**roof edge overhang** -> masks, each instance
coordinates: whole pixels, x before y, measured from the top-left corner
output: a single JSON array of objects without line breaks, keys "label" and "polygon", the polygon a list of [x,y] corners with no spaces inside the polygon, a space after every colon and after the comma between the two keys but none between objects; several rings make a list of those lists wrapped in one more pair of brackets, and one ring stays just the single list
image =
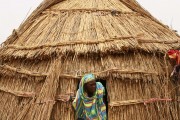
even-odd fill
[{"label": "roof edge overhang", "polygon": [[65,58],[69,56],[81,57],[85,56],[84,57],[88,56],[90,57],[97,56],[104,57],[102,56],[112,55],[116,55],[132,53],[152,54],[154,55],[155,54],[159,55],[160,53],[162,56],[166,55],[166,51],[161,51],[157,49],[156,51],[152,51],[139,48],[128,48],[125,47],[121,48],[121,51],[115,49],[113,50],[98,51],[100,50],[92,51],[84,51],[86,52],[80,51],[75,51],[71,50],[65,51],[64,52],[58,49],[59,48],[52,50],[54,51],[48,52],[47,52],[48,50],[47,49],[34,51],[30,52],[25,50],[26,51],[6,51],[9,53],[2,54],[0,55],[0,59],[5,61],[8,60],[16,60],[20,59],[33,60],[39,61],[37,60],[47,60],[53,58],[57,58],[59,56],[65,57]]}]

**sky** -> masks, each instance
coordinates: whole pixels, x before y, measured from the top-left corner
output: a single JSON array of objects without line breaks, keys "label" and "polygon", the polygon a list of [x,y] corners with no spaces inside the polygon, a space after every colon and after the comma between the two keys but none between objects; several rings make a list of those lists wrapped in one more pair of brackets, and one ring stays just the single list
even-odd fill
[{"label": "sky", "polygon": [[[0,43],[1,43],[6,40],[8,36],[10,36],[13,30],[13,29],[17,29],[20,25],[31,13],[43,0],[0,0]],[[171,28],[178,31],[179,35],[180,33],[180,0],[137,0],[140,4],[141,6],[147,10],[156,18],[164,24],[169,26]]]}]

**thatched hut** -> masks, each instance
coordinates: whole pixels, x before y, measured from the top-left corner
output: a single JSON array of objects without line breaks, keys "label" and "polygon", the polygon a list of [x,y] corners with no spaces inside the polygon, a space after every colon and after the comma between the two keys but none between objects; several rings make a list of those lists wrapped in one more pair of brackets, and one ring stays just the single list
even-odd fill
[{"label": "thatched hut", "polygon": [[13,31],[12,35],[3,43],[0,52],[0,98],[0,120],[7,120],[74,120],[74,111],[70,102],[62,102],[62,95],[72,92],[75,93],[77,89],[78,83],[82,75],[86,73],[94,73],[106,87],[107,91],[108,111],[108,116],[109,120],[176,120],[180,119],[178,115],[179,109],[177,99],[177,85],[170,81],[169,74],[172,69],[171,64],[166,56],[166,50],[173,48],[178,47],[180,39],[178,35],[153,17],[146,11],[134,0],[45,0],[29,17],[18,29]]}]

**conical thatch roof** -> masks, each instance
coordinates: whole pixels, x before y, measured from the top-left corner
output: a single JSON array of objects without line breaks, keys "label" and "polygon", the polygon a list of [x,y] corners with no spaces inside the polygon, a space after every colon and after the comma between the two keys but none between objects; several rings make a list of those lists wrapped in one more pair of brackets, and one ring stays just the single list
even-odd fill
[{"label": "conical thatch roof", "polygon": [[147,13],[147,12],[140,8],[136,2],[132,1],[120,1],[116,0],[108,1],[104,0],[100,1],[95,1],[91,0],[85,4],[83,0],[67,1],[61,1],[55,0],[53,1],[45,1],[29,18],[20,28],[20,29],[14,32],[14,33],[5,43],[7,46],[4,48],[2,56],[17,57],[23,58],[21,57],[31,58],[39,56],[49,56],[54,53],[61,53],[65,54],[71,52],[78,54],[94,53],[119,52],[123,52],[129,50],[142,50],[148,52],[163,52],[173,47],[176,47],[179,38],[175,33],[171,31],[165,26],[161,24]]},{"label": "conical thatch roof", "polygon": [[54,120],[65,119],[70,120],[74,119],[74,113],[70,102],[66,103],[62,101],[62,95],[71,92],[76,93],[78,83],[82,75],[90,72],[95,74],[100,78],[106,80],[106,85],[109,99],[108,104],[108,116],[110,120],[143,120],[148,119],[159,120],[170,119],[178,120],[178,105],[176,101],[177,95],[177,87],[170,81],[169,74],[172,68],[170,63],[166,57],[165,54],[168,49],[179,47],[179,43],[180,39],[178,35],[167,27],[154,18],[146,11],[134,0],[45,0],[17,30],[14,30],[12,35],[5,41],[0,50],[1,65],[0,66],[0,95],[2,99],[0,101],[0,115],[2,120],[10,119],[17,120]]}]

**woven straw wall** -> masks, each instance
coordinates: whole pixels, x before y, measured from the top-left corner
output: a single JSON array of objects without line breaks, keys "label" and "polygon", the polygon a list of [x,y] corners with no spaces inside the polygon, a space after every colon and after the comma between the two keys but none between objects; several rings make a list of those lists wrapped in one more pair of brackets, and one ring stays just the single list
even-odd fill
[{"label": "woven straw wall", "polygon": [[[108,100],[108,113],[109,119],[115,120],[124,119],[130,119],[134,118],[134,120],[147,119],[163,119],[168,117],[170,119],[178,119],[177,108],[175,100],[176,93],[174,88],[174,84],[167,77],[167,75],[171,69],[166,69],[166,66],[171,64],[161,54],[157,55],[130,52],[127,54],[120,54],[100,56],[91,56],[93,55],[79,57],[71,56],[53,58],[49,60],[33,62],[32,60],[26,60],[18,62],[4,61],[5,66],[1,66],[6,70],[3,70],[4,76],[2,76],[0,81],[1,89],[0,95],[2,96],[1,105],[3,109],[0,113],[3,119],[11,118],[20,119],[50,119],[54,120],[61,119],[72,120],[74,117],[74,111],[70,102],[66,103],[62,101],[61,95],[71,92],[76,93],[79,80],[83,74],[91,72],[95,74],[100,78],[104,79],[107,83]],[[4,111],[6,111],[13,114],[4,114]],[[16,69],[17,67],[21,67],[21,69]],[[152,98],[156,99],[151,101]]]}]

